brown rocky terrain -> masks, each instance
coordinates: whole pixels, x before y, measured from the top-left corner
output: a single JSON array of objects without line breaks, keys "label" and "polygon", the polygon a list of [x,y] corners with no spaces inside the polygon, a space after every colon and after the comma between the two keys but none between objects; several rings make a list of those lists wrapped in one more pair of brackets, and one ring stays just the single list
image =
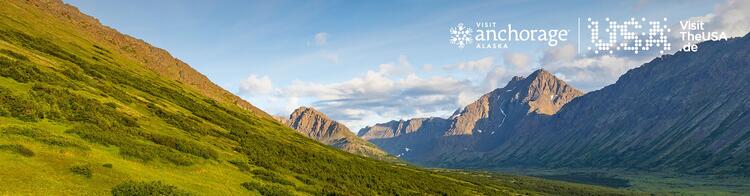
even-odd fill
[{"label": "brown rocky terrain", "polygon": [[468,105],[463,109],[457,112],[451,117],[454,122],[445,135],[465,135],[480,134],[484,132],[491,131],[496,128],[509,127],[511,122],[505,125],[505,121],[514,121],[524,117],[528,114],[532,114],[551,115],[555,113],[566,103],[583,94],[578,90],[570,86],[547,71],[541,69],[532,73],[526,78],[516,76],[503,88],[495,90],[481,97],[476,101]]},{"label": "brown rocky terrain", "polygon": [[320,142],[351,153],[357,154],[379,159],[391,159],[388,154],[374,145],[366,141],[359,138],[344,125],[329,118],[323,113],[312,108],[304,107],[300,107],[292,112],[288,119],[276,118],[276,119],[310,138]]}]

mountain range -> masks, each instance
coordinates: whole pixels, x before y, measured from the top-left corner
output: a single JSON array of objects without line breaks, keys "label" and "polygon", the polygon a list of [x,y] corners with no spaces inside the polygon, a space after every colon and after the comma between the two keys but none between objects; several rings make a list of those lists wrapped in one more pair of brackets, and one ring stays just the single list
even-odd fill
[{"label": "mountain range", "polygon": [[304,135],[277,121],[258,108],[221,88],[193,69],[167,52],[110,28],[59,0],[0,0],[0,169],[0,194],[5,195],[262,195],[415,195],[594,194],[627,194],[632,192],[599,187],[559,182],[529,177],[446,170],[424,169],[401,163],[378,160],[345,152],[309,138],[326,139],[335,146],[369,152],[377,152],[377,148],[357,143],[363,141],[346,134],[347,129],[311,109],[302,109],[294,115],[293,126],[309,131]]},{"label": "mountain range", "polygon": [[670,171],[694,174],[719,174],[750,175],[750,115],[750,76],[750,34],[743,37],[700,43],[698,52],[678,52],[672,55],[664,55],[624,74],[612,85],[584,94],[544,70],[538,70],[525,78],[515,77],[505,87],[496,89],[456,112],[449,118],[421,118],[404,121],[393,121],[366,127],[359,131],[359,136],[379,146],[392,154],[397,154],[409,161],[428,166],[466,168],[538,167],[547,168],[621,168],[651,171]]},{"label": "mountain range", "polygon": [[[288,118],[272,116],[213,83],[206,77],[164,50],[100,24],[98,20],[59,0],[0,0],[0,169],[0,194],[5,195],[292,195],[632,195],[640,192],[472,170],[430,169],[415,166],[442,167],[464,169],[527,168],[620,168],[650,171],[671,171],[692,174],[711,174],[750,175],[750,76],[750,34],[740,38],[700,43],[698,52],[679,52],[659,57],[621,76],[615,84],[585,94],[542,68],[525,77],[514,77],[504,87],[493,90],[446,118],[437,117],[392,121],[362,128],[355,136],[346,126],[309,107],[297,108]],[[411,163],[396,161],[395,156]]]},{"label": "mountain range", "polygon": [[459,160],[463,157],[472,157],[490,150],[501,144],[511,136],[521,122],[527,119],[541,118],[555,114],[562,106],[577,97],[584,94],[545,70],[541,69],[534,72],[527,77],[513,77],[506,85],[482,96],[477,100],[458,110],[449,118],[418,118],[405,121],[393,121],[363,128],[358,132],[359,136],[370,141],[391,153],[410,161],[421,164],[432,164],[441,165],[453,160]]}]

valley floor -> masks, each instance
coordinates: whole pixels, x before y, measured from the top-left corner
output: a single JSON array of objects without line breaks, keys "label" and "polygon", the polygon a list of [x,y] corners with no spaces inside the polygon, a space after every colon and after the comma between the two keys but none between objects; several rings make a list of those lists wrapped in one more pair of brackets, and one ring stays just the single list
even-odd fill
[{"label": "valley floor", "polygon": [[616,188],[620,190],[628,190],[642,192],[661,194],[716,195],[745,195],[750,192],[750,177],[744,177],[721,175],[693,175],[664,172],[655,172],[637,171],[621,169],[550,169],[528,168],[497,168],[492,170],[495,171],[515,175],[533,176],[548,179]]}]

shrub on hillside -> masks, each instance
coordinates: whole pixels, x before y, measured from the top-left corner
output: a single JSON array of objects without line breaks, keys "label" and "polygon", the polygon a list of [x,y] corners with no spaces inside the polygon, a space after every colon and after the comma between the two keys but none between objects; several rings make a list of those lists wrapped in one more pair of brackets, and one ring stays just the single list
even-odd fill
[{"label": "shrub on hillside", "polygon": [[249,172],[251,170],[250,166],[246,161],[238,160],[229,160],[228,162],[236,166],[240,171],[245,172]]},{"label": "shrub on hillside", "polygon": [[163,183],[159,181],[147,182],[126,181],[112,188],[111,194],[115,196],[152,196],[156,195],[163,196],[176,196],[191,195],[191,194],[178,188],[174,186]]},{"label": "shrub on hillside", "polygon": [[87,178],[91,178],[93,174],[92,175],[92,171],[89,166],[85,165],[80,165],[69,168],[71,169],[69,170],[75,174],[83,176]]},{"label": "shrub on hillside", "polygon": [[36,141],[49,145],[63,147],[70,147],[87,150],[88,148],[82,144],[63,137],[57,136],[42,130],[35,128],[16,126],[11,126],[7,127],[3,127],[1,133],[9,135],[16,135],[30,138]]},{"label": "shrub on hillside", "polygon": [[315,184],[315,180],[311,179],[311,178],[300,175],[295,175],[294,177],[298,180],[302,182],[307,185],[313,185]]},{"label": "shrub on hillside", "polygon": [[[121,156],[138,159],[145,162],[160,158],[170,162],[176,165],[185,166],[193,165],[192,159],[184,154],[163,146],[145,144],[136,139],[135,137],[130,135],[125,131],[115,129],[105,130],[99,127],[92,125],[80,125],[68,130],[65,133],[75,134],[87,141],[100,144],[107,146],[115,146],[119,148]],[[123,127],[122,129],[134,129],[128,132],[140,132],[134,128],[127,128]]]},{"label": "shrub on hillside", "polygon": [[23,83],[35,82],[36,81],[40,82],[59,83],[59,81],[52,81],[56,79],[60,79],[57,75],[41,70],[37,66],[30,63],[32,62],[15,60],[0,56],[0,76],[10,78],[18,82]]},{"label": "shrub on hillside", "polygon": [[255,177],[260,179],[264,181],[280,184],[285,185],[293,185],[293,183],[286,179],[282,176],[276,173],[263,169],[256,169],[258,170],[254,170],[251,172],[254,176]]},{"label": "shrub on hillside", "polygon": [[[44,117],[45,113],[42,108],[45,108],[36,102],[34,102],[32,98],[25,93],[15,93],[11,90],[7,88],[0,86],[0,106],[3,116],[9,116],[14,117],[20,120],[28,122],[34,122]],[[0,73],[2,73],[1,69]]]},{"label": "shrub on hillside", "polygon": [[0,151],[7,151],[21,155],[27,157],[31,157],[35,155],[35,153],[31,150],[22,145],[18,144],[12,144],[8,145],[0,145]]},{"label": "shrub on hillside", "polygon": [[193,155],[207,159],[218,159],[218,152],[215,150],[192,141],[186,140],[164,135],[156,134],[151,134],[143,132],[136,132],[135,134],[141,138],[151,141],[156,144],[174,149],[175,150]]},{"label": "shrub on hillside", "polygon": [[0,49],[0,54],[3,54],[21,61],[28,61],[28,57],[25,57],[27,56],[15,52],[7,49]]},{"label": "shrub on hillside", "polygon": [[268,196],[289,196],[294,195],[294,193],[278,185],[272,184],[261,184],[257,182],[251,182],[253,181],[249,182],[246,182],[241,184],[241,186],[248,190],[253,191],[258,191],[261,195]]}]

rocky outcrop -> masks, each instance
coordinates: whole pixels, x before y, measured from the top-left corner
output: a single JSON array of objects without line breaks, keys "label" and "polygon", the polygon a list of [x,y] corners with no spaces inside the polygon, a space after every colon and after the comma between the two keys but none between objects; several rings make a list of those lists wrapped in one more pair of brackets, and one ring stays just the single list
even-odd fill
[{"label": "rocky outcrop", "polygon": [[393,159],[388,154],[374,145],[366,141],[359,138],[344,125],[329,118],[323,113],[312,108],[304,107],[300,107],[292,112],[288,119],[275,118],[276,119],[310,138],[342,150],[352,153],[379,159]]}]

